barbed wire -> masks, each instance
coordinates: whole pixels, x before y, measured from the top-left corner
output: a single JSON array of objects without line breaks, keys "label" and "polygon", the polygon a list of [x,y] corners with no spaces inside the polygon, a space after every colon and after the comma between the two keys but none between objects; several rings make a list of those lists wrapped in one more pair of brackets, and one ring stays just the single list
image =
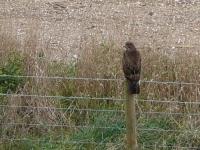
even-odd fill
[{"label": "barbed wire", "polygon": [[20,123],[2,123],[5,125],[9,125],[16,126],[20,125],[31,126],[35,126],[40,127],[38,126],[53,127],[62,127],[71,128],[75,128],[79,129],[77,128],[81,129],[83,128],[98,129],[114,129],[125,130],[125,128],[117,127],[102,126],[73,126],[62,124],[44,124],[42,123],[38,124],[34,124]]},{"label": "barbed wire", "polygon": [[119,113],[123,113],[126,111],[122,110],[111,110],[95,109],[84,109],[80,108],[82,109],[76,108],[70,108],[72,107],[66,108],[58,108],[50,107],[46,107],[34,106],[36,107],[32,106],[16,106],[4,105],[0,105],[0,107],[9,108],[23,108],[36,109],[40,109],[55,110],[59,110],[74,111],[83,111],[98,112],[108,112]]},{"label": "barbed wire", "polygon": [[34,140],[25,138],[21,139],[13,138],[2,138],[3,140],[7,140],[11,141],[9,140],[14,141],[25,141],[40,142],[53,142],[54,144],[54,142],[58,143],[62,143],[60,142],[67,144],[95,144],[96,146],[96,144],[100,145],[105,144],[114,144],[119,145],[119,143],[115,143],[101,142],[89,142],[75,141],[67,141],[53,140],[41,140],[43,139]]},{"label": "barbed wire", "polygon": [[[42,127],[47,127],[52,128],[56,127],[63,128],[89,129],[115,130],[115,129],[124,131],[126,130],[125,126],[100,126],[86,125],[82,126],[70,125],[59,123],[52,124],[38,123],[33,123],[15,122],[9,121],[11,122],[6,122],[2,119],[0,125],[5,126],[19,126]],[[0,93],[0,96],[4,97],[20,97],[41,98],[53,99],[76,100],[98,100],[102,101],[106,100],[113,101],[122,101],[126,100],[124,98],[108,97],[99,97],[77,96],[70,96],[50,95],[28,94],[24,94]],[[68,108],[57,107],[29,106],[7,105],[0,105],[4,110],[17,108],[19,109],[23,108],[34,109],[59,110],[68,111],[84,111],[96,113],[125,113],[125,110],[118,110],[96,109],[92,109],[78,108],[69,106]],[[40,76],[27,76],[5,75],[0,75],[0,77],[17,78],[27,78],[40,79],[67,80],[71,80],[98,81],[121,82],[125,81],[122,79],[114,79],[92,78],[84,78],[62,77]],[[192,129],[184,130],[176,129],[156,128],[139,128],[138,126],[137,131],[140,132],[156,132],[163,133],[161,132],[181,133],[200,134],[200,130]],[[190,101],[186,102],[174,100],[164,100],[158,99],[160,100],[153,99],[149,100],[139,99],[139,97],[135,99],[139,103],[163,103],[175,105],[181,104],[200,105],[200,101],[192,102]],[[200,116],[200,114],[198,113],[164,112],[138,111],[137,114],[152,115],[176,115],[192,117]],[[103,144],[120,144],[116,143],[93,142],[71,141],[60,140],[56,141],[38,140],[32,140],[38,142],[58,142],[76,144],[94,144],[98,145]],[[140,80],[144,83],[157,84],[170,84],[200,86],[200,83],[174,82],[168,82],[156,81]],[[172,148],[184,148],[179,146],[144,145],[140,146],[149,147]],[[10,138],[12,139],[2,137],[1,139],[3,140],[16,141],[20,141],[27,140],[31,141],[31,139],[20,139]],[[197,148],[195,147],[185,147],[188,148]]]},{"label": "barbed wire", "polygon": [[148,147],[161,148],[172,148],[181,149],[185,149],[192,150],[190,149],[198,150],[198,148],[200,148],[200,147],[194,147],[189,146],[189,147],[175,146],[170,146],[162,145],[164,146],[154,145],[145,145],[144,143],[143,147]]},{"label": "barbed wire", "polygon": [[[5,125],[9,125],[16,126],[20,125],[21,126],[35,126],[37,127],[41,126],[50,127],[61,127],[72,128],[81,129],[85,128],[96,129],[113,129],[124,130],[125,132],[126,128],[118,127],[101,126],[73,126],[62,124],[57,124],[59,125],[53,124],[41,124],[43,123],[38,124],[34,124],[20,123],[2,123]],[[198,130],[192,130],[194,129],[190,130],[170,130],[158,128],[137,128],[136,130],[140,131],[144,131],[161,132],[172,132],[187,133],[191,133],[195,134],[200,133],[200,131]]]},{"label": "barbed wire", "polygon": [[66,99],[71,100],[71,99],[86,100],[106,100],[121,101],[125,99],[120,98],[104,97],[105,98],[91,97],[86,97],[70,96],[54,96],[48,95],[50,96],[46,95],[33,95],[29,94],[31,95],[25,94],[6,94],[0,93],[0,96],[7,96],[12,97],[10,96],[15,97],[27,97],[42,98],[48,98],[53,99],[51,98],[60,99],[64,99],[68,100]]},{"label": "barbed wire", "polygon": [[195,101],[197,102],[188,101],[190,102],[186,101],[182,102],[184,101],[179,101],[167,100],[153,100],[149,99],[151,100],[136,100],[139,102],[145,102],[158,103],[171,103],[175,104],[173,103],[178,104],[192,104],[196,105],[200,104],[200,102]]},{"label": "barbed wire", "polygon": [[118,81],[122,82],[124,80],[120,79],[110,79],[96,78],[82,78],[68,77],[53,76],[25,76],[11,75],[0,75],[0,77],[6,77],[21,78],[30,78],[45,79],[58,79],[73,80],[82,80],[91,81],[89,80],[98,81]]},{"label": "barbed wire", "polygon": [[[74,99],[79,100],[103,100],[118,101],[122,101],[126,99],[122,98],[108,97],[90,97],[68,96],[60,96],[44,95],[40,95],[18,94],[8,94],[0,93],[0,96],[17,97],[24,97],[41,98],[48,98],[53,99],[51,98],[57,99],[74,100]],[[200,103],[200,102],[196,101],[197,102],[188,101],[190,102],[185,101],[185,102],[180,101],[164,100],[148,100],[136,99],[138,103],[139,102],[143,102],[160,103],[165,103],[186,104],[190,104],[199,105]]]},{"label": "barbed wire", "polygon": [[[55,110],[61,110],[65,111],[63,110],[70,111],[81,111],[96,112],[100,112],[115,113],[125,113],[125,111],[123,110],[111,110],[95,109],[90,109],[74,108],[70,108],[72,107],[66,108],[60,108],[48,107],[32,106],[16,106],[4,105],[0,105],[0,107],[9,108],[23,108],[36,109],[40,109]],[[200,114],[198,113],[184,113],[168,112],[146,112],[142,111],[144,112],[137,112],[137,114],[150,114],[165,115],[173,115],[188,116],[200,116]]]},{"label": "barbed wire", "polygon": [[[0,77],[5,77],[20,78],[30,78],[45,79],[58,79],[73,80],[81,80],[92,81],[90,80],[95,81],[109,81],[122,82],[125,80],[123,79],[113,79],[97,78],[82,78],[68,77],[52,76],[27,76],[11,75],[0,75]],[[141,80],[140,82],[148,83],[161,84],[171,84],[186,85],[191,85],[200,86],[200,83],[190,82],[178,82],[164,81],[160,81],[150,80],[152,81],[146,80]]]}]

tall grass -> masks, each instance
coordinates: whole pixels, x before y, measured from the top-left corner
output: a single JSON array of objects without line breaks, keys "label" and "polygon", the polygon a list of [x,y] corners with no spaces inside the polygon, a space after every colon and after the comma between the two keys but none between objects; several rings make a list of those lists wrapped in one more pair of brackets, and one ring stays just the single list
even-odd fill
[{"label": "tall grass", "polygon": [[[1,137],[0,148],[7,149],[108,149],[125,149],[126,145],[125,136],[125,131],[119,128],[125,128],[124,113],[100,112],[92,112],[87,109],[123,110],[124,106],[123,101],[93,100],[88,100],[86,97],[105,97],[123,98],[123,82],[103,81],[71,80],[59,79],[29,78],[19,85],[14,93],[42,95],[48,95],[72,97],[75,96],[85,97],[84,99],[72,100],[65,98],[60,99],[32,97],[1,97],[1,101],[0,105],[6,105],[14,107],[1,107]],[[51,61],[47,54],[48,45],[44,46],[42,51],[37,49],[37,34],[31,29],[22,48],[18,42],[12,35],[1,35],[1,42],[0,61],[1,67],[5,68],[9,65],[10,53],[18,52],[22,55],[14,57],[20,58],[24,65],[20,66],[23,71],[23,75],[53,76],[84,78],[124,79],[121,67],[121,61],[123,49],[116,46],[114,41],[99,44],[97,41],[93,41],[80,52],[80,57],[68,63],[62,61]],[[149,48],[144,47],[140,49],[142,60],[142,80],[164,82],[180,82],[180,84],[166,84],[141,82],[141,94],[136,98],[139,100],[161,100],[185,102],[198,102],[200,97],[199,85],[191,84],[187,85],[182,83],[199,83],[200,79],[200,67],[199,50],[190,49],[185,48],[173,50],[167,52],[162,50],[157,49],[157,47]],[[198,133],[182,132],[165,132],[152,130],[185,130],[199,131],[200,119],[199,115],[186,115],[189,114],[199,114],[199,105],[195,104],[187,104],[142,102],[137,101],[137,117],[138,129],[148,129],[146,130],[138,130],[138,141],[140,149],[163,149],[162,146],[199,147],[200,143],[200,137]],[[73,128],[48,126],[48,124],[53,125],[76,126],[107,126],[116,128],[107,129]],[[183,113],[178,115],[166,114],[147,114],[144,112],[158,112]],[[19,139],[27,138],[36,142],[31,142],[27,140],[18,141],[4,140],[8,138]],[[73,144],[74,141],[83,142],[103,143],[101,144]],[[43,126],[33,126],[33,124],[43,124]],[[69,108],[83,109],[77,111]],[[36,140],[45,140],[43,143]],[[54,108],[67,108],[65,110]],[[22,59],[25,55],[27,59]],[[114,142],[119,144],[111,144]],[[152,145],[155,147],[147,147]]]}]

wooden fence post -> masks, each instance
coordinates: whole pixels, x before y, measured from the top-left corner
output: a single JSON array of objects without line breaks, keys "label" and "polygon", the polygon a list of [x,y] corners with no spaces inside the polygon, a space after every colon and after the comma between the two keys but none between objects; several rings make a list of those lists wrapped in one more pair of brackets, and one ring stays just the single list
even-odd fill
[{"label": "wooden fence post", "polygon": [[134,95],[130,93],[130,90],[128,84],[126,79],[124,84],[125,86],[125,107],[126,123],[126,129],[127,145],[127,150],[137,150],[137,144],[136,127],[136,119],[135,102]]}]

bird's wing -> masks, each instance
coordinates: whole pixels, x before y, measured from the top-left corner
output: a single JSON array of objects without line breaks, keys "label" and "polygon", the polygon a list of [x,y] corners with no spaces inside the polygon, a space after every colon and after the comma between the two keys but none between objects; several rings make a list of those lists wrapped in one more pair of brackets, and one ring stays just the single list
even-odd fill
[{"label": "bird's wing", "polygon": [[122,63],[123,63],[123,68],[124,74],[127,79],[132,82],[138,82],[140,80],[141,64],[141,58],[139,53],[138,53],[139,55],[132,54],[132,55],[129,53],[125,52],[124,55]]}]

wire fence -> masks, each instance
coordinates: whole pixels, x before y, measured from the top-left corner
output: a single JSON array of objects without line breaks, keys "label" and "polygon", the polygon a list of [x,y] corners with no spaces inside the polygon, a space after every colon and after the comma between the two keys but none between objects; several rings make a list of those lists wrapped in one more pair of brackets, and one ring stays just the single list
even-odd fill
[{"label": "wire fence", "polygon": [[[79,80],[94,81],[109,81],[122,82],[125,80],[121,79],[111,79],[95,78],[81,78],[65,77],[59,77],[53,76],[55,77],[47,76],[24,76],[8,75],[0,75],[0,77],[6,77],[21,78],[30,78],[45,79],[58,79],[73,80]],[[162,84],[174,84],[178,85],[176,84],[181,85],[195,85],[199,86],[200,84],[200,83],[195,83],[179,82],[169,82],[155,81],[141,80],[141,82],[147,83]]]},{"label": "wire fence", "polygon": [[[89,149],[86,145],[95,145],[95,149],[102,148],[100,145],[111,145],[115,147],[120,147],[119,145],[125,145],[126,141],[124,137],[121,143],[110,140],[107,141],[105,135],[104,137],[105,131],[110,132],[115,135],[115,131],[120,135],[125,135],[126,134],[124,118],[124,111],[123,107],[119,109],[115,109],[115,107],[101,107],[95,108],[91,105],[86,108],[85,107],[77,106],[77,103],[73,105],[66,105],[69,107],[55,106],[57,105],[45,106],[35,105],[34,103],[41,99],[45,99],[47,101],[52,101],[56,100],[59,101],[64,100],[65,103],[72,101],[78,102],[79,101],[85,103],[95,101],[99,101],[99,104],[104,101],[109,102],[117,102],[121,105],[123,105],[124,98],[106,97],[73,96],[49,95],[17,93],[0,93],[1,103],[0,107],[1,109],[1,115],[0,122],[2,135],[1,138],[4,142],[25,141],[43,143],[49,143],[53,144],[62,142],[63,146],[82,144],[82,148],[86,147]],[[200,102],[191,100],[187,101],[183,101],[160,99],[144,99],[138,98],[137,103],[138,107],[137,114],[138,123],[137,127],[139,146],[142,149],[154,148],[159,149],[163,148],[168,149],[199,149],[200,145],[199,140],[200,130],[198,126],[200,118],[199,108]],[[46,140],[44,136],[42,136],[36,140],[31,138],[27,138],[27,135],[21,137],[15,132],[16,136],[4,134],[10,130],[15,130],[11,128],[14,127],[16,131],[22,128],[29,130],[42,130],[41,132],[45,132],[41,128],[48,128],[49,132],[53,132],[57,127],[63,132],[64,130],[71,131],[82,132],[86,131],[95,132],[95,134],[102,134],[102,142],[82,140],[89,135],[87,134],[80,135],[82,139],[75,138],[71,140],[65,138],[66,132],[62,133],[62,138],[58,140],[52,139]],[[90,78],[49,77],[45,76],[27,76],[5,75],[0,75],[0,78],[4,77],[12,78],[53,79],[72,80],[76,81],[80,80],[89,81],[106,81],[118,83],[124,81],[121,79],[112,79]],[[48,121],[27,121],[25,116],[29,117],[35,113],[41,116],[41,112],[45,113],[54,112],[63,112],[60,116],[60,120]],[[174,111],[176,112],[163,109],[163,111],[157,111],[149,109],[143,109],[146,105],[161,106],[164,103],[164,107],[175,106],[187,106],[191,108],[185,111],[177,112],[180,110]],[[163,82],[142,80],[140,84],[146,83],[150,84],[177,85],[194,86],[199,89],[200,85],[199,83],[171,82]],[[67,123],[63,121],[65,116],[70,115],[68,122],[72,118],[81,119],[80,115],[87,114],[83,119],[88,120],[81,123]],[[165,138],[170,135],[172,141],[167,144],[154,142],[150,142],[155,138],[155,134],[159,138]],[[16,101],[16,98],[27,100],[33,102],[30,104],[24,104],[10,103],[7,101]],[[91,120],[92,117],[97,117],[102,115],[103,121],[97,124]],[[18,115],[23,112],[24,110],[23,116],[20,118],[11,120],[7,115]],[[188,135],[192,139],[187,141],[184,136]],[[183,137],[179,139],[175,139],[176,136],[182,134]],[[176,142],[184,139],[186,144]],[[167,120],[168,118],[172,122],[171,126]],[[196,109],[195,111],[192,111],[194,105]],[[188,144],[191,140],[193,140],[192,144]],[[105,123],[108,118],[109,123]],[[145,138],[148,134],[149,139]],[[199,91],[197,90],[196,91],[197,96]],[[118,119],[122,119],[120,123]],[[110,118],[112,122],[110,125]],[[54,119],[58,119],[55,116]],[[173,127],[174,124],[177,127]],[[11,114],[16,113],[18,114]]]}]

